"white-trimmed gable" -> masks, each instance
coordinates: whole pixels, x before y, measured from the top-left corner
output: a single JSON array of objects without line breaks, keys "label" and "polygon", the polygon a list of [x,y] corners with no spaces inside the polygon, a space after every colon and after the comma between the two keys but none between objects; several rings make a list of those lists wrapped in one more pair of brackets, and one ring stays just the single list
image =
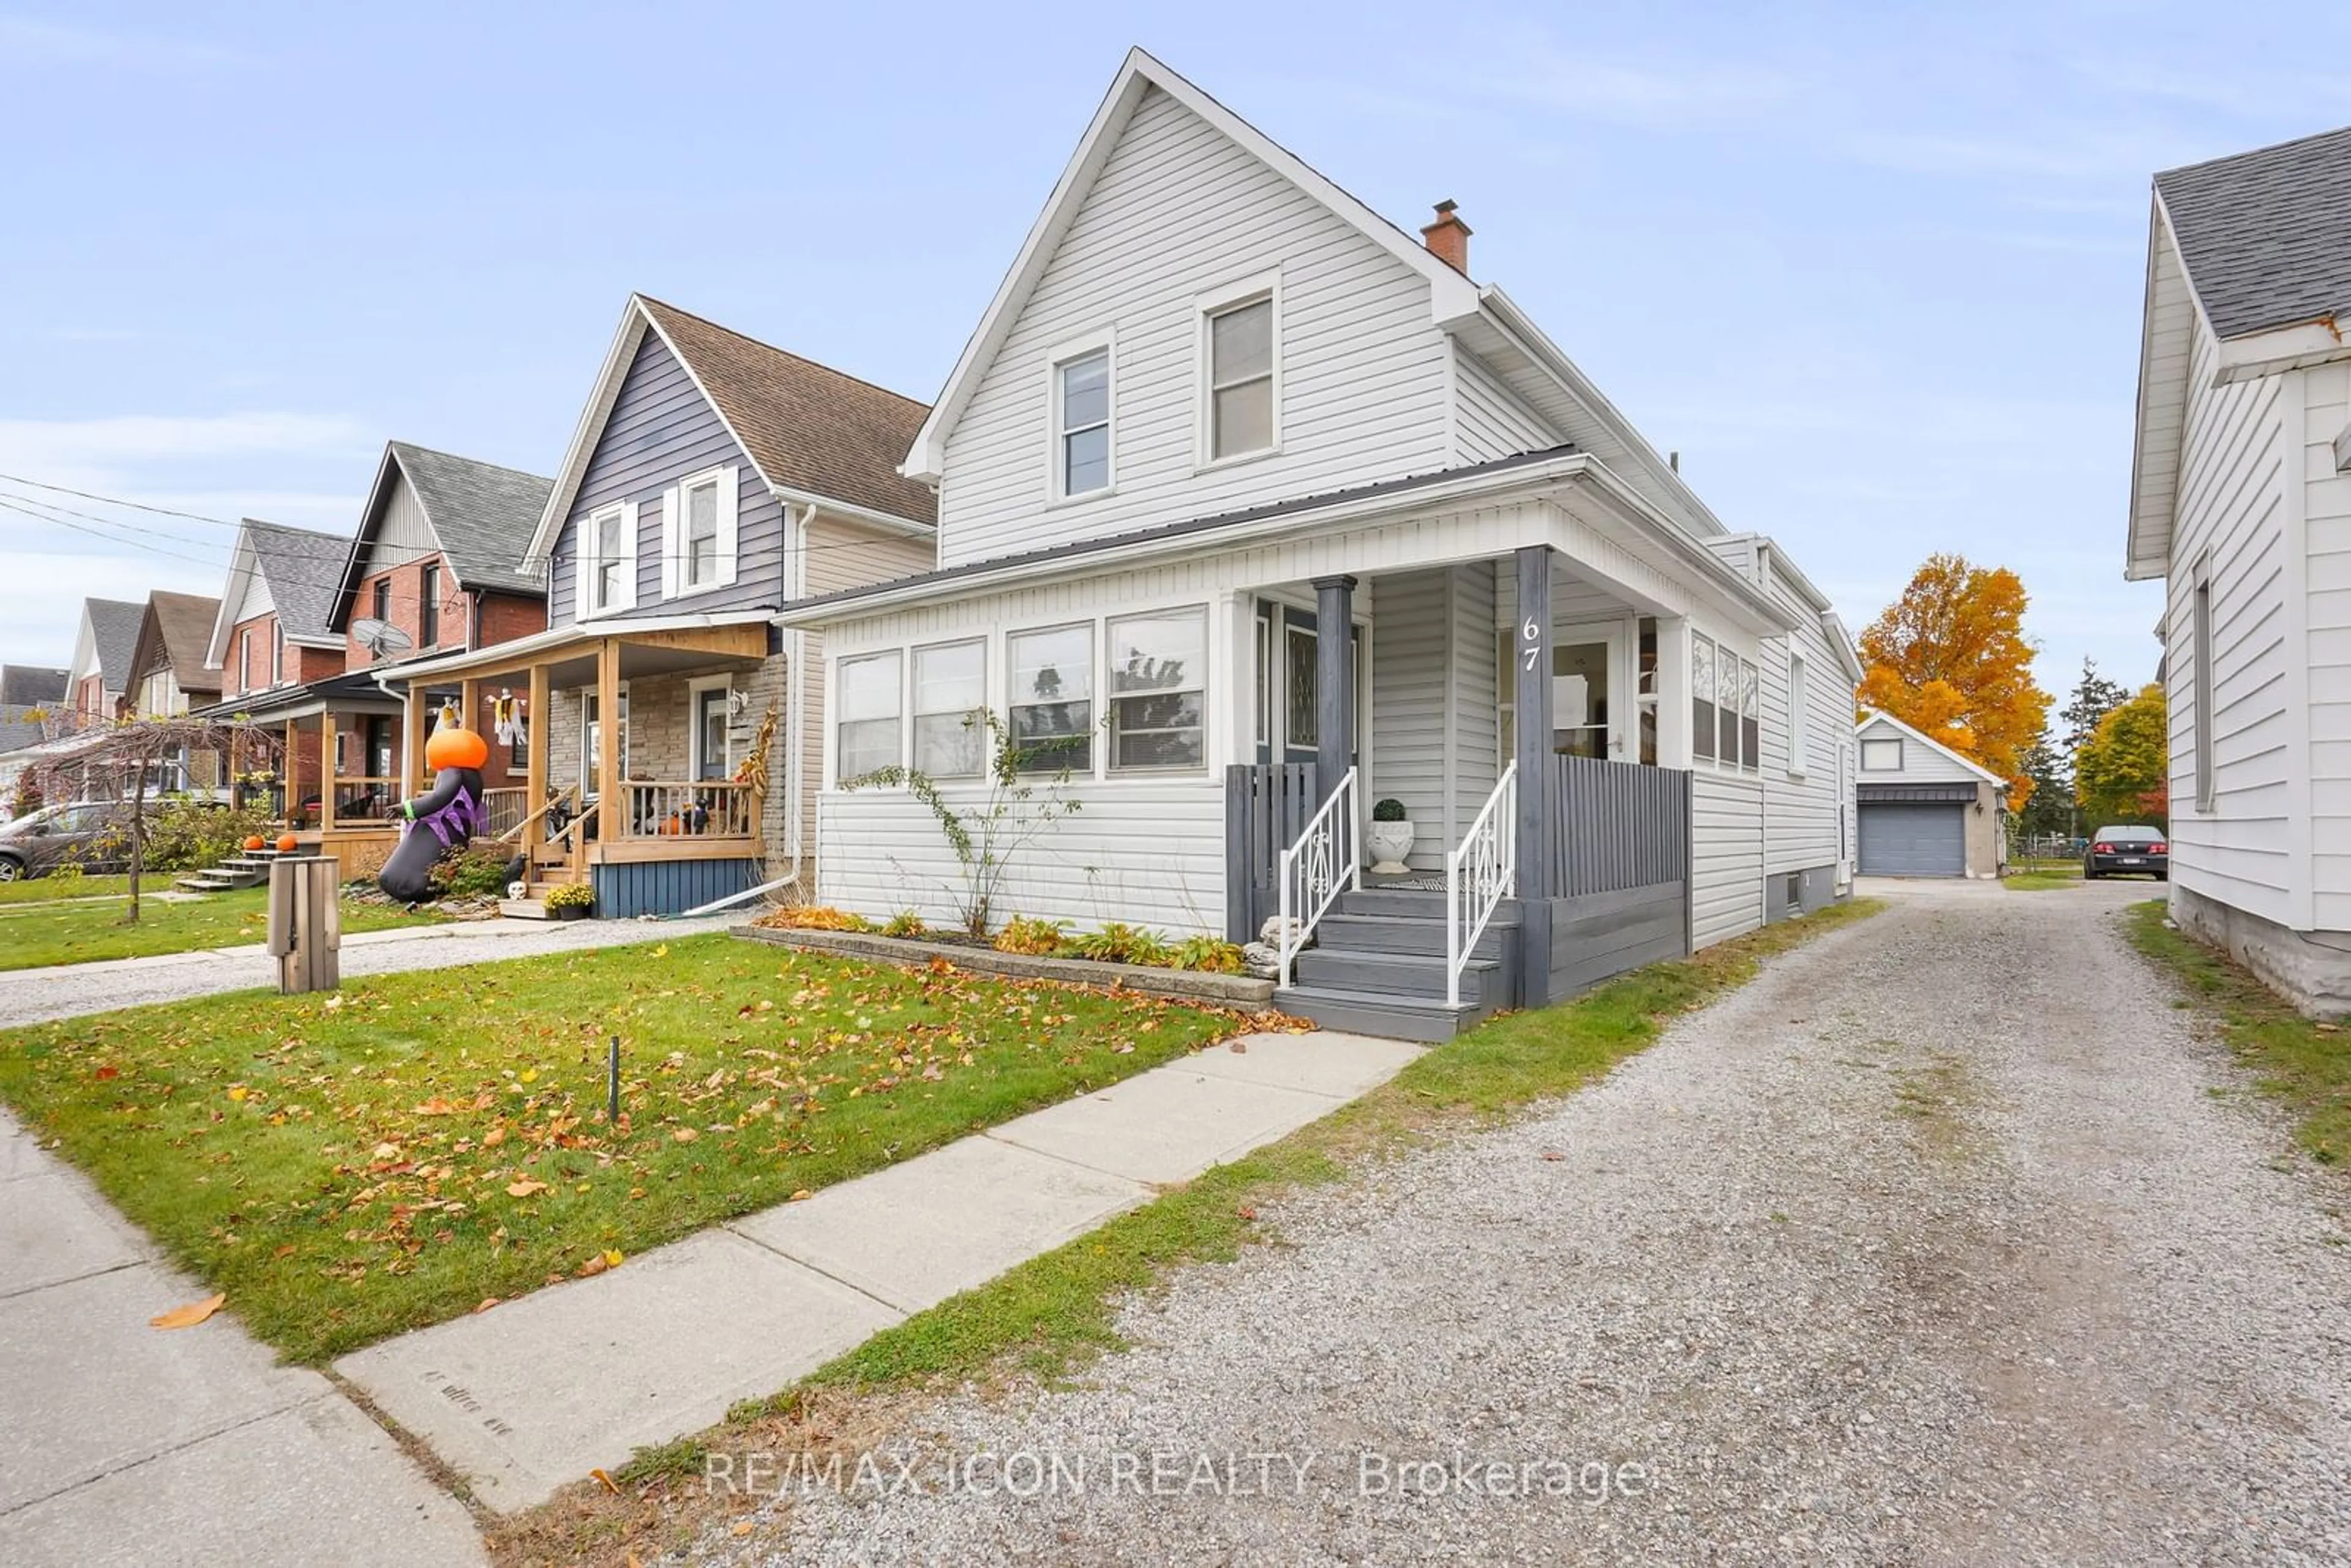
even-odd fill
[{"label": "white-trimmed gable", "polygon": [[[1855,726],[1857,752],[1855,779],[1860,783],[1989,782],[2004,790],[2008,781],[1959,753],[1886,713],[1871,709]],[[1872,751],[1871,742],[1900,742],[1898,768],[1872,768],[1871,761],[1893,754]]]}]

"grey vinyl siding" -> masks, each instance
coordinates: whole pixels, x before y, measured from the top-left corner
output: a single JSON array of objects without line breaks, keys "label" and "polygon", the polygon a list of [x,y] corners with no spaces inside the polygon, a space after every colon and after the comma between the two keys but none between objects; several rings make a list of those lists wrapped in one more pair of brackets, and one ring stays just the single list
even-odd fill
[{"label": "grey vinyl siding", "polygon": [[1858,727],[1857,740],[1898,739],[1903,742],[1902,765],[1900,771],[1858,770],[1858,750],[1856,754],[1856,783],[1862,785],[1886,783],[1979,783],[1980,776],[1962,764],[1884,720],[1872,720]]},{"label": "grey vinyl siding", "polygon": [[1449,572],[1441,568],[1379,579],[1374,593],[1371,664],[1372,734],[1371,799],[1397,798],[1416,825],[1415,843],[1407,862],[1415,870],[1441,871],[1447,849],[1445,777],[1447,679],[1451,664]]},{"label": "grey vinyl siding", "polygon": [[1451,570],[1451,629],[1455,655],[1452,680],[1453,796],[1446,834],[1447,848],[1456,847],[1499,780],[1501,766],[1498,719],[1497,569],[1492,559],[1458,565]]},{"label": "grey vinyl siding", "polygon": [[[781,605],[783,582],[783,510],[689,375],[655,332],[644,335],[588,462],[579,491],[555,544],[549,586],[549,623],[557,626],[577,620],[578,530],[587,516],[616,501],[638,503],[637,604],[618,618]],[[725,463],[737,466],[737,579],[732,585],[682,597],[674,608],[663,600],[664,492],[683,477]]]},{"label": "grey vinyl siding", "polygon": [[1456,460],[1465,465],[1557,445],[1562,438],[1539,417],[1475,355],[1457,345],[1455,349],[1455,429]]},{"label": "grey vinyl siding", "polygon": [[[1152,89],[1137,107],[946,439],[938,510],[942,565],[1126,532],[1297,495],[1442,469],[1448,453],[1447,340],[1429,319],[1429,286],[1419,274],[1164,92]],[[1204,469],[1198,448],[1198,301],[1202,293],[1280,270],[1280,446],[1277,454]],[[1050,498],[1049,364],[1053,352],[1112,333],[1113,490],[1057,505]]]}]

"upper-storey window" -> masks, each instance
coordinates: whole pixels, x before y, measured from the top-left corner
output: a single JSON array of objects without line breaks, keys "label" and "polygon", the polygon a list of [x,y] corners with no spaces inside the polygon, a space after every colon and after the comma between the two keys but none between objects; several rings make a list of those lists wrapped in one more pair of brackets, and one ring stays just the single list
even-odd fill
[{"label": "upper-storey window", "polygon": [[391,615],[391,581],[388,576],[377,580],[373,585],[371,614],[377,620],[389,622]]},{"label": "upper-storey window", "polygon": [[603,507],[590,515],[580,529],[579,615],[592,616],[632,607],[634,602],[636,511],[635,504],[624,502]]},{"label": "upper-storey window", "polygon": [[436,646],[439,641],[440,591],[440,570],[436,564],[427,563],[420,570],[420,606],[418,640],[420,646],[426,648]]},{"label": "upper-storey window", "polygon": [[1859,765],[1862,771],[1900,771],[1903,766],[1903,741],[1899,738],[1865,737],[1860,742]]},{"label": "upper-storey window", "polygon": [[1207,459],[1215,461],[1270,450],[1277,444],[1275,420],[1275,303],[1269,295],[1209,312],[1207,318]]},{"label": "upper-storey window", "polygon": [[676,597],[722,586],[735,581],[737,485],[737,469],[724,465],[689,476],[669,495],[664,533],[665,597]]},{"label": "upper-storey window", "polygon": [[1058,497],[1069,498],[1110,489],[1113,484],[1111,354],[1105,343],[1057,360],[1054,367],[1055,483]]}]

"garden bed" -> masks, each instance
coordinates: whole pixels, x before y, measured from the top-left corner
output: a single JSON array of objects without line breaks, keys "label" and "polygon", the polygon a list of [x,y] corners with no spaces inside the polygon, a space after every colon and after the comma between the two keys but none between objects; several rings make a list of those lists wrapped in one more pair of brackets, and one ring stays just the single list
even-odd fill
[{"label": "garden bed", "polygon": [[877,934],[799,927],[746,925],[732,928],[736,937],[810,951],[847,955],[920,968],[937,959],[970,972],[1125,989],[1243,1009],[1270,1007],[1276,982],[1247,976],[1004,952],[974,941],[893,937]]}]

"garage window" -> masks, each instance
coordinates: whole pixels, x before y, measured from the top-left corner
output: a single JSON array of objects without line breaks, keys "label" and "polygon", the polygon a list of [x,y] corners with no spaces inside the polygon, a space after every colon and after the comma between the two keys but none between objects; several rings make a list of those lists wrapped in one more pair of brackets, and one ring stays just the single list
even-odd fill
[{"label": "garage window", "polygon": [[1865,738],[1860,745],[1860,769],[1865,772],[1899,771],[1903,766],[1902,750],[1903,743],[1900,738]]}]

